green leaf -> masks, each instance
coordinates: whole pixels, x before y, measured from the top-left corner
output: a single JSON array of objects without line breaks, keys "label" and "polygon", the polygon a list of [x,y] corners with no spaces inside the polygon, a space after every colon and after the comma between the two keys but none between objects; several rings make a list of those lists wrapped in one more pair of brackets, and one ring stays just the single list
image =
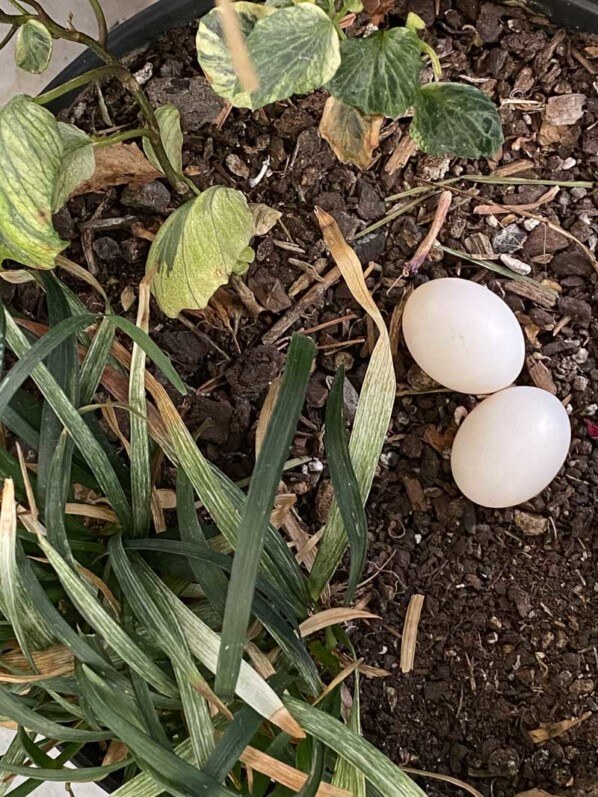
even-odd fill
[{"label": "green leaf", "polygon": [[[201,18],[197,35],[197,49],[199,62],[213,90],[236,107],[252,107],[252,97],[240,86],[223,33],[220,9],[216,8]],[[232,6],[237,14],[239,25],[243,36],[247,38],[258,21],[274,13],[275,9],[262,5],[241,0]]]},{"label": "green leaf", "polygon": [[367,521],[358,481],[351,461],[344,420],[344,367],[337,372],[329,397],[326,414],[325,437],[325,444],[328,456],[328,464],[337,502],[351,549],[350,571],[345,598],[345,604],[350,603],[353,599],[357,585],[365,564],[367,552]]},{"label": "green leaf", "polygon": [[109,774],[120,770],[133,763],[133,759],[126,759],[117,763],[95,767],[61,768],[41,768],[26,766],[21,766],[0,761],[0,770],[12,774],[45,782],[95,782],[103,780]]},{"label": "green leaf", "polygon": [[56,213],[65,203],[78,186],[92,178],[95,171],[96,165],[94,148],[90,138],[82,131],[73,125],[58,121],[58,127],[63,143],[63,161],[54,188],[52,208]]},{"label": "green leaf", "polygon": [[[336,763],[332,784],[347,791],[356,797],[366,797],[367,790],[365,777],[362,771],[355,767],[351,761],[339,756]],[[359,669],[355,669],[354,680],[355,684],[353,702],[347,724],[350,728],[361,736],[360,699],[360,676]]]},{"label": "green leaf", "polygon": [[503,136],[501,120],[495,105],[483,92],[471,85],[451,83],[431,83],[421,88],[416,101],[415,116],[410,128],[410,135],[424,151],[433,156],[451,155],[466,158],[493,157],[503,142]]},{"label": "green leaf", "polygon": [[[184,138],[181,127],[180,112],[174,105],[169,104],[156,109],[155,113],[158,123],[162,143],[171,164],[177,174],[181,174],[183,170],[182,151]],[[143,137],[143,149],[148,159],[159,172],[163,171],[152,144],[148,138]]]},{"label": "green leaf", "polygon": [[365,38],[353,38],[343,41],[340,47],[341,57],[341,66],[326,87],[332,95],[345,103],[356,107],[366,114],[380,114],[393,118],[403,115],[414,104],[419,84],[419,77],[422,66],[420,40],[416,34],[406,28],[393,28],[385,31],[378,31]]},{"label": "green leaf", "polygon": [[248,247],[252,234],[253,222],[245,198],[239,191],[215,185],[184,205],[170,216],[157,235],[150,250],[146,270],[150,274],[157,266],[157,272],[153,284],[153,290],[162,311],[173,319],[184,309],[200,309],[205,307],[216,290],[227,282],[232,273],[243,274],[253,258],[253,251]]},{"label": "green leaf", "polygon": [[237,77],[224,37],[219,9],[215,9],[203,18],[199,27],[197,41],[199,61],[214,90],[235,106],[256,109],[291,96],[310,92],[330,80],[340,65],[340,49],[338,36],[333,22],[323,10],[314,4],[306,2],[279,9],[245,2],[234,3],[241,30],[245,38],[249,56],[255,68],[260,87],[251,95],[243,90]]},{"label": "green leaf", "polygon": [[49,269],[54,268],[56,256],[66,248],[67,243],[61,240],[53,228],[52,217],[55,184],[61,171],[64,146],[57,123],[51,113],[25,96],[21,95],[12,99],[0,112],[0,266],[7,258],[32,268]]},{"label": "green leaf", "polygon": [[38,20],[31,19],[18,29],[16,44],[16,63],[22,69],[33,74],[41,74],[46,70],[52,57],[53,43],[52,37],[46,26]]},{"label": "green leaf", "polygon": [[308,338],[296,335],[292,339],[279,395],[258,458],[238,530],[238,536],[223,623],[222,638],[215,687],[217,692],[228,697],[233,695],[239,674],[246,633],[250,617],[256,581],[264,544],[264,538],[284,464],[303,402],[315,350],[313,342]]},{"label": "green leaf", "polygon": [[383,754],[358,734],[335,718],[300,700],[285,695],[282,700],[307,733],[323,743],[352,764],[363,773],[371,785],[384,797],[425,797],[425,792]]},{"label": "green leaf", "polygon": [[331,79],[341,64],[339,39],[333,22],[322,9],[309,3],[302,3],[297,6],[281,9],[257,22],[247,40],[248,51],[256,71],[260,87],[251,97],[253,109],[288,98],[295,94],[306,94],[323,85]]}]

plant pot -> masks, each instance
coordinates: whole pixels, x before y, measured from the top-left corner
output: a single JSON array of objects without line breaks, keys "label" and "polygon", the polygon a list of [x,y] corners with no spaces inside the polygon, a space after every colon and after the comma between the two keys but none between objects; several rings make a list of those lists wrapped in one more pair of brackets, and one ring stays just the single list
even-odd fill
[{"label": "plant pot", "polygon": [[591,33],[598,33],[598,0],[531,0],[530,4],[532,9],[547,16],[556,24],[571,30],[585,31]]}]

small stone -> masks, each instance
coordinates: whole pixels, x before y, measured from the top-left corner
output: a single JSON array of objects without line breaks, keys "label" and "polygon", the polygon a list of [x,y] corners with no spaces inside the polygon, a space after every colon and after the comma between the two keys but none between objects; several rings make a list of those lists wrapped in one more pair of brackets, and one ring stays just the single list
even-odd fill
[{"label": "small stone", "polygon": [[230,172],[236,176],[244,179],[248,179],[250,175],[250,170],[248,166],[238,155],[231,153],[226,158],[226,165]]},{"label": "small stone", "polygon": [[141,186],[127,186],[122,193],[121,200],[122,204],[145,213],[155,213],[160,214],[166,212],[170,205],[171,199],[171,194],[167,187],[162,183],[158,181],[154,181]]},{"label": "small stone", "polygon": [[113,262],[117,260],[121,257],[121,248],[117,241],[112,238],[107,236],[103,236],[96,239],[93,243],[93,250],[100,260],[107,262]]},{"label": "small stone", "polygon": [[214,122],[218,115],[226,105],[226,101],[220,97],[213,91],[205,78],[197,76],[190,78],[155,78],[150,81],[147,88],[148,93],[153,105],[157,107],[172,104],[180,111],[183,130],[194,132],[198,130],[203,126]]},{"label": "small stone", "polygon": [[567,94],[549,98],[546,104],[545,113],[545,118],[549,124],[557,126],[565,126],[575,124],[583,115],[583,109],[586,99],[586,95],[577,93],[578,94]]},{"label": "small stone", "polygon": [[528,218],[523,221],[523,225],[525,229],[529,232],[533,231],[537,227],[540,225],[540,220]]},{"label": "small stone", "polygon": [[134,73],[135,79],[140,86],[144,86],[153,77],[154,71],[154,67],[152,63],[148,61],[141,69]]},{"label": "small stone", "polygon": [[583,327],[589,326],[592,316],[592,309],[589,303],[583,300],[570,297],[561,297],[558,302],[558,311],[564,315],[570,316],[574,322]]},{"label": "small stone", "polygon": [[548,528],[548,519],[538,515],[518,510],[515,510],[514,517],[515,523],[526,536],[539,536],[545,533]]},{"label": "small stone", "polygon": [[585,348],[581,348],[573,355],[573,359],[577,364],[582,365],[588,360],[589,356],[589,351]]},{"label": "small stone", "polygon": [[525,243],[524,252],[527,258],[531,258],[548,253],[554,253],[568,247],[570,242],[565,235],[545,224],[541,224],[530,233]]},{"label": "small stone", "polygon": [[579,392],[585,392],[589,385],[589,378],[582,375],[576,375],[573,380],[573,389]]},{"label": "small stone", "polygon": [[550,271],[554,274],[561,277],[574,276],[580,276],[584,277],[591,276],[592,272],[592,267],[587,258],[583,253],[576,250],[573,251],[568,250],[555,255],[550,264]]},{"label": "small stone", "polygon": [[60,237],[67,240],[73,240],[77,234],[73,218],[67,206],[65,206],[55,213],[52,218],[54,228]]},{"label": "small stone", "polygon": [[595,682],[590,679],[579,679],[574,681],[569,688],[569,692],[574,695],[579,697],[591,694],[594,692],[595,686]]},{"label": "small stone", "polygon": [[519,769],[520,763],[519,753],[514,748],[505,748],[494,751],[488,758],[488,768],[491,774],[503,777],[512,777],[516,775]]},{"label": "small stone", "polygon": [[561,167],[562,170],[569,170],[575,166],[577,162],[573,157],[568,157],[562,162]]},{"label": "small stone", "polygon": [[357,206],[357,213],[363,220],[368,221],[378,218],[384,215],[386,210],[385,202],[375,188],[369,181],[361,180],[359,184],[358,191],[359,200]]},{"label": "small stone", "polygon": [[492,241],[494,250],[498,253],[509,254],[513,253],[521,249],[526,241],[527,237],[525,231],[520,228],[517,224],[509,224],[495,234]]},{"label": "small stone", "polygon": [[363,265],[366,265],[371,262],[378,262],[378,260],[384,252],[386,247],[386,233],[382,230],[377,230],[357,240],[354,245],[355,252]]},{"label": "small stone", "polygon": [[522,275],[528,275],[531,271],[531,266],[524,262],[508,254],[501,254],[500,259],[502,263],[516,273]]},{"label": "small stone", "polygon": [[573,199],[578,200],[582,199],[587,195],[588,191],[585,187],[573,187],[570,192]]}]

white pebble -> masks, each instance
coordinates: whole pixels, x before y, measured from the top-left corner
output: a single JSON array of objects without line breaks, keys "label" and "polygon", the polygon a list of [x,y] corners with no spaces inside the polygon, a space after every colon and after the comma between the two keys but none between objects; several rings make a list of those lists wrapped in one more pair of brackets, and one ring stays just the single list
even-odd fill
[{"label": "white pebble", "polygon": [[533,231],[540,223],[538,220],[529,218],[530,219],[525,219],[523,223],[524,228],[529,232]]},{"label": "white pebble", "polygon": [[522,275],[528,275],[531,271],[531,266],[524,262],[508,254],[501,254],[500,259],[502,263],[516,273]]}]

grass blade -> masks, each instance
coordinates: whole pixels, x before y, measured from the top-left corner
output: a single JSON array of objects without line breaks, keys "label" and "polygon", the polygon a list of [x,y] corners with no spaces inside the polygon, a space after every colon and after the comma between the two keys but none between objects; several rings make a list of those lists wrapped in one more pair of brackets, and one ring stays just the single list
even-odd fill
[{"label": "grass blade", "polygon": [[108,360],[115,333],[115,327],[108,319],[104,318],[94,336],[81,366],[80,381],[81,404],[86,405],[92,402]]},{"label": "grass blade", "polygon": [[[134,342],[131,360],[129,387],[129,405],[133,411],[130,415],[130,452],[133,525],[133,537],[147,537],[151,521],[151,498],[152,488],[149,438],[147,422],[147,408],[145,390],[145,376],[146,354],[138,344]],[[147,334],[149,323],[149,312],[150,290],[148,281],[145,279],[140,283],[137,322],[137,327]]]},{"label": "grass blade", "polygon": [[[332,783],[334,785],[347,790],[355,797],[366,797],[366,780],[364,774],[347,759],[339,756],[337,762]],[[348,727],[361,736],[360,703],[360,676],[359,669],[356,669],[354,675],[355,684],[353,702],[348,721]]]},{"label": "grass blade", "polygon": [[[354,297],[370,316],[378,328],[379,334],[365,377],[355,418],[349,448],[363,503],[367,500],[389,425],[396,392],[396,381],[388,332],[381,315],[367,288],[359,258],[344,239],[334,219],[328,214],[318,209],[317,214],[326,244],[343,275]],[[341,559],[347,543],[347,538],[338,504],[334,500],[310,578],[310,587],[312,595],[317,598],[332,575]]]},{"label": "grass blade", "polygon": [[350,572],[345,597],[345,605],[351,603],[354,597],[356,588],[364,568],[367,554],[367,521],[359,486],[351,461],[344,420],[344,367],[340,368],[335,377],[330,393],[326,412],[325,433],[325,445],[328,456],[328,465],[338,505],[351,551]]},{"label": "grass blade", "polygon": [[177,697],[177,691],[173,683],[162,671],[125,632],[120,624],[112,618],[91,593],[79,576],[75,574],[56,550],[40,535],[37,540],[49,562],[56,572],[62,585],[77,609],[90,625],[101,635],[117,654],[160,692],[173,697]]},{"label": "grass blade", "polygon": [[[108,457],[84,421],[56,381],[42,363],[36,365],[26,376],[31,376],[77,446],[80,450],[125,528],[129,528],[132,524],[131,510],[125,494]],[[32,348],[10,314],[6,313],[8,344],[21,360],[11,372],[10,377]],[[54,334],[58,327],[48,332],[48,336]],[[72,318],[72,324],[76,321],[80,322],[80,318]],[[61,324],[68,325],[71,319]],[[37,343],[42,343],[46,336]]]},{"label": "grass blade", "polygon": [[316,345],[309,339],[295,334],[292,340],[277,402],[258,458],[238,531],[238,537],[223,623],[222,639],[215,685],[216,692],[229,699],[234,693],[240,667],[259,565],[262,553],[264,537],[284,464],[303,403]]},{"label": "grass blade", "polygon": [[404,773],[372,745],[338,720],[300,700],[285,695],[284,703],[309,734],[349,761],[363,773],[370,784],[380,793],[381,797],[425,797],[425,793]]},{"label": "grass blade", "polygon": [[5,763],[3,758],[0,762],[0,770],[14,775],[31,778],[44,782],[71,782],[75,783],[90,782],[99,782],[110,774],[126,767],[132,763],[133,759],[127,759],[110,765],[95,767],[61,768],[42,768]]}]

